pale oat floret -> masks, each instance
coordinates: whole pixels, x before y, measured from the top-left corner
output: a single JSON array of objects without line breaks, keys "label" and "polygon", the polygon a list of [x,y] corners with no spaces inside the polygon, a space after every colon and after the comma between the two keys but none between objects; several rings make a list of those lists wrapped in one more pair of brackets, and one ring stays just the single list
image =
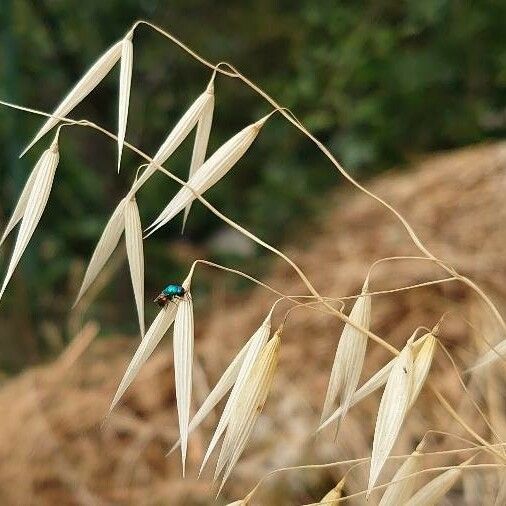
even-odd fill
[{"label": "pale oat floret", "polygon": [[65,97],[53,112],[52,117],[48,118],[47,120],[37,133],[33,139],[24,150],[21,155],[22,156],[41,138],[50,130],[59,123],[58,117],[63,117],[69,114],[103,79],[109,72],[121,56],[122,48],[122,41],[118,41],[105,52],[91,67],[74,87]]},{"label": "pale oat floret", "polygon": [[129,32],[121,42],[121,60],[120,75],[119,92],[118,115],[118,133],[117,137],[118,149],[118,172],[120,171],[121,161],[126,131],[130,97],[131,83],[133,64],[133,46],[132,39],[133,33]]},{"label": "pale oat floret", "polygon": [[55,173],[59,162],[58,141],[58,131],[49,149],[45,150],[37,164],[40,167],[36,168],[33,183],[29,189],[29,195],[26,201],[24,208],[20,226],[11,257],[0,293],[0,300],[3,295],[8,284],[38,224],[46,206],[52,187]]},{"label": "pale oat floret", "polygon": [[127,254],[132,283],[136,305],[141,335],[142,338],[145,332],[144,313],[144,255],[143,250],[142,227],[138,208],[135,197],[126,202],[124,214],[125,216],[125,238]]}]

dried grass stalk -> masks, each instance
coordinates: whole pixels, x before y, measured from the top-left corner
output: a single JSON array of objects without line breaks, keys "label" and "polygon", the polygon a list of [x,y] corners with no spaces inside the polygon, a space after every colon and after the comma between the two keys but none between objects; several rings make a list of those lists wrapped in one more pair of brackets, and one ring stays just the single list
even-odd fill
[{"label": "dried grass stalk", "polygon": [[49,149],[43,153],[38,163],[39,167],[34,178],[33,185],[30,191],[26,204],[11,258],[0,293],[0,299],[1,299],[18,263],[21,258],[36,227],[40,220],[48,200],[51,190],[56,169],[59,161],[58,142],[58,133],[57,133]]},{"label": "dried grass stalk", "polygon": [[[367,335],[350,324],[345,324],[336,352],[327,391],[320,423],[324,421],[332,412],[337,398],[339,397],[342,410],[340,420],[344,418],[350,406],[362,371],[368,339]],[[370,325],[371,307],[371,296],[363,295],[357,299],[349,316],[351,321],[368,330]],[[362,289],[362,295],[368,291],[368,279]]]},{"label": "dried grass stalk", "polygon": [[[237,162],[245,153],[251,145],[258,134],[261,128],[269,116],[265,117],[254,123],[246,127],[222,145],[214,154],[209,157],[195,174],[189,179],[188,184],[198,195],[202,194],[220,180]],[[169,221],[195,199],[195,194],[186,186],[181,188],[154,222],[147,228],[150,229],[149,235]]]},{"label": "dried grass stalk", "polygon": [[175,320],[173,345],[176,398],[181,444],[182,466],[182,473],[184,478],[188,436],[188,429],[191,400],[192,386],[192,373],[194,342],[194,328],[192,299],[188,291],[189,287],[182,285],[188,293],[178,302]]},{"label": "dried grass stalk", "polygon": [[199,475],[203,470],[217,443],[227,427],[233,410],[235,410],[239,395],[257,360],[269,337],[271,328],[271,312],[257,330],[250,339],[248,348],[241,366],[236,380],[219,421],[203,460]]},{"label": "dried grass stalk", "polygon": [[140,369],[153,352],[155,348],[166,333],[174,321],[176,315],[177,303],[175,304],[169,304],[160,311],[146,333],[127,368],[127,369],[118,387],[109,409],[109,413],[113,410],[123,395],[138,373]]},{"label": "dried grass stalk", "polygon": [[120,171],[121,161],[124,142],[125,138],[129,107],[133,61],[133,45],[132,40],[133,32],[129,32],[121,42],[121,62],[120,73],[119,94],[118,117],[118,133],[117,137],[118,149],[118,172]]},{"label": "dried grass stalk", "polygon": [[143,251],[142,228],[139,212],[135,197],[134,197],[125,204],[125,239],[128,259],[133,289],[135,298],[141,336],[143,337],[145,333],[144,312],[144,256]]},{"label": "dried grass stalk", "polygon": [[[197,126],[197,128],[188,179],[190,179],[203,164],[206,156],[208,142],[212,124],[214,108],[214,95],[211,95],[203,110]],[[182,227],[182,232],[184,232],[185,225],[191,208],[192,203],[190,202],[185,208]]]},{"label": "dried grass stalk", "polygon": [[425,440],[422,440],[413,453],[404,461],[395,474],[392,479],[392,483],[386,489],[378,506],[396,506],[404,504],[412,495],[417,483],[417,477],[405,478],[420,470],[422,462],[420,456],[425,446]]},{"label": "dried grass stalk", "polygon": [[396,440],[409,407],[413,389],[413,357],[411,338],[397,357],[388,378],[378,411],[373,442],[368,489],[368,496],[375,484],[386,460]]},{"label": "dried grass stalk", "polygon": [[131,194],[137,192],[141,187],[151,176],[157,169],[156,165],[163,165],[166,161],[186,138],[202,116],[206,108],[211,101],[214,105],[214,75],[207,88],[193,103],[187,110],[169,134],[158,150],[153,158],[154,164],[150,164],[140,177],[134,184],[131,190]]},{"label": "dried grass stalk", "polygon": [[341,499],[344,486],[345,482],[345,478],[344,478],[321,499],[319,504],[324,504],[330,506],[336,506],[341,503],[337,500]]},{"label": "dried grass stalk", "polygon": [[114,211],[111,217],[106,225],[94,251],[84,276],[84,278],[77,297],[74,303],[74,308],[82,297],[94,281],[111,255],[114,251],[124,230],[125,224],[124,210],[127,202],[124,198],[118,205]]},{"label": "dried grass stalk", "polygon": [[33,139],[24,150],[20,156],[22,156],[41,138],[50,130],[59,123],[59,119],[55,118],[66,116],[98,85],[109,72],[121,56],[122,48],[122,41],[119,41],[107,50],[91,67],[81,79],[67,95],[53,112],[53,117],[48,118],[47,120],[37,133]]},{"label": "dried grass stalk", "polygon": [[[188,428],[188,433],[191,434],[202,422],[212,410],[222,399],[235,383],[237,379],[248,350],[255,337],[255,333],[247,342],[229,365],[215,386],[190,422]],[[179,447],[180,443],[180,438],[173,446],[168,453],[169,456],[173,451]]]},{"label": "dried grass stalk", "polygon": [[239,395],[237,405],[232,414],[220,453],[216,470],[215,480],[220,473],[225,466],[220,491],[233,469],[245,447],[250,434],[257,419],[262,410],[271,386],[278,360],[281,340],[279,329],[266,345],[258,358]]}]

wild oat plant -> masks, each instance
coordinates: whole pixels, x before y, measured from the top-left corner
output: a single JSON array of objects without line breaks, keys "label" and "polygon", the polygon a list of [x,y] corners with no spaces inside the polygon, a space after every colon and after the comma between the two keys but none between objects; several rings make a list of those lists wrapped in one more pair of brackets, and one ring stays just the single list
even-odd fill
[{"label": "wild oat plant", "polygon": [[[223,399],[227,399],[201,466],[201,473],[221,440],[221,445],[214,473],[218,494],[232,474],[269,395],[283,341],[284,323],[290,316],[290,310],[283,316],[276,313],[277,302],[283,301],[291,306],[332,316],[345,323],[335,354],[317,433],[331,426],[337,439],[339,426],[353,406],[373,393],[379,397],[371,454],[359,459],[298,467],[302,469],[348,466],[339,483],[323,497],[318,504],[337,504],[351,498],[364,504],[374,490],[382,506],[406,504],[411,506],[437,504],[466,473],[487,473],[495,475],[496,505],[506,504],[506,447],[486,415],[472,398],[476,416],[481,417],[487,429],[487,435],[478,434],[456,411],[430,379],[431,363],[436,352],[447,353],[440,341],[441,322],[414,329],[400,351],[370,330],[374,293],[370,288],[373,270],[379,263],[406,260],[432,262],[451,276],[446,279],[463,283],[483,300],[489,318],[497,320],[504,339],[461,373],[476,375],[506,357],[506,323],[492,302],[475,283],[432,254],[407,221],[396,209],[353,179],[324,145],[310,133],[291,111],[281,106],[263,90],[228,63],[212,64],[170,34],[147,22],[139,21],[97,60],[51,114],[1,101],[3,105],[48,117],[46,121],[27,146],[23,154],[42,141],[51,130],[56,130],[29,176],[1,239],[0,245],[19,223],[19,230],[0,292],[3,295],[45,209],[59,164],[59,137],[66,125],[80,125],[91,128],[117,142],[118,148],[117,171],[121,168],[122,151],[129,148],[143,160],[129,192],[117,205],[104,230],[91,257],[75,303],[79,301],[94,282],[124,234],[140,333],[142,339],[119,385],[110,407],[112,411],[163,337],[173,328],[174,375],[180,438],[169,453],[180,449],[183,477],[189,437]],[[205,199],[204,194],[231,170],[252,145],[264,126],[275,115],[280,116],[314,144],[327,158],[331,166],[359,191],[363,192],[395,216],[420,252],[419,257],[394,257],[378,259],[365,274],[361,293],[345,297],[355,301],[351,311],[346,310],[344,301],[321,294],[296,264],[287,256],[226,216]],[[144,320],[144,270],[143,241],[183,211],[183,227],[195,199],[228,225],[287,262],[299,277],[307,293],[285,294],[242,272],[201,259],[194,261],[182,283],[160,297],[161,310],[146,331]],[[191,418],[194,330],[192,284],[197,282],[196,267],[203,264],[240,275],[259,285],[278,298],[255,332],[232,361],[196,413]],[[147,25],[209,69],[209,81],[202,84],[202,93],[190,105],[152,157],[126,141],[127,124],[134,52],[133,41],[136,29],[140,24]],[[444,427],[427,427],[426,435],[410,455],[392,456],[392,450],[422,389],[429,389],[454,421],[461,425],[467,433],[467,446],[454,450],[430,453],[460,459],[458,464],[431,468],[424,464],[424,448],[432,432],[450,438],[458,435],[443,432]],[[212,129],[215,94],[219,89],[219,79],[236,79],[264,99],[270,110],[234,135],[212,154],[206,152]],[[87,120],[74,120],[68,116],[79,103],[86,98],[119,61],[120,67],[117,134],[112,133]],[[181,184],[181,188],[143,233],[135,194],[157,171]],[[181,144],[195,130],[194,141],[187,182],[182,180],[163,166]],[[385,348],[393,357],[387,364],[359,386],[369,340]],[[362,491],[346,496],[347,482],[356,467],[363,464],[369,467],[369,478]],[[282,467],[265,476],[254,488],[231,505],[250,505],[266,477],[290,470]],[[398,469],[390,482],[379,481],[383,467],[389,459],[394,459]],[[427,475],[423,488],[417,482],[418,475]]]}]

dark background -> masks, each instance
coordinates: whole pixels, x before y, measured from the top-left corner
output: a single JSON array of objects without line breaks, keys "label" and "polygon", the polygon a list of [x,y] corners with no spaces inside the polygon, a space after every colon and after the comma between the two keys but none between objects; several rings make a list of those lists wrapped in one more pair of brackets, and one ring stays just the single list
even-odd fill
[{"label": "dark background", "polygon": [[[327,2],[258,0],[254,2],[119,0],[77,2],[65,0],[0,0],[0,98],[50,112],[97,57],[124,34],[137,18],[147,19],[169,30],[211,61],[228,60],[295,113],[334,152],[352,174],[364,179],[394,165],[399,166],[422,154],[504,136],[506,128],[506,3],[501,1],[384,1]],[[116,173],[116,144],[89,129],[68,128],[61,137],[61,159],[48,207],[0,306],[0,369],[7,373],[58,351],[72,336],[80,321],[95,316],[106,333],[136,333],[136,316],[126,264],[120,265],[86,315],[74,313],[74,326],[68,324],[68,315],[85,267],[108,216],[131,183],[140,160],[125,149],[120,177]],[[265,239],[277,243],[289,240],[303,247],[310,235],[298,233],[300,223],[310,230],[326,207],[326,194],[339,187],[341,180],[314,146],[278,117],[266,126],[248,154],[224,180],[206,195],[213,204]],[[154,153],[183,111],[205,87],[210,72],[152,30],[141,26],[134,36],[134,68],[127,139],[148,153]],[[266,273],[266,261],[254,251],[253,257],[213,246],[223,225],[198,203],[193,206],[185,236],[180,237],[180,217],[145,242],[147,300],[167,282],[178,280],[196,256],[216,258],[232,266],[247,266],[247,271]],[[44,138],[20,161],[17,156],[42,123],[41,118],[2,107],[0,113],[0,223],[3,228],[32,166],[50,139]],[[220,76],[216,83],[216,109],[210,143],[211,152],[232,134],[270,110],[265,103],[240,83]],[[118,66],[71,115],[91,119],[111,130],[116,131]],[[144,225],[149,224],[178,188],[160,176],[157,183],[148,183],[138,197]],[[186,174],[192,146],[190,139],[165,165],[182,177]],[[12,243],[11,239],[0,249],[0,266],[4,272]],[[154,309],[148,304],[147,322]]]}]

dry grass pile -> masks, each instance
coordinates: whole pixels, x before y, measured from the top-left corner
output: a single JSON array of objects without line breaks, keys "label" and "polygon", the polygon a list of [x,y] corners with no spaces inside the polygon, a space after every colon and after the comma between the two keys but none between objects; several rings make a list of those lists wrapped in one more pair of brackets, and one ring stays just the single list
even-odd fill
[{"label": "dry grass pile", "polygon": [[[85,349],[97,331],[92,323],[84,328],[72,347],[55,363],[25,372],[0,388],[0,504],[213,504],[212,475],[208,470],[197,482],[196,476],[219,413],[189,437],[187,476],[183,481],[178,453],[165,457],[166,450],[179,438],[171,351],[167,342],[150,359],[104,427],[100,427],[136,342],[117,337],[96,341]],[[432,247],[434,253],[480,283],[499,308],[505,308],[506,244],[506,143],[475,147],[427,159],[406,172],[389,174],[370,184],[375,193],[387,197]],[[335,319],[314,311],[293,310],[283,333],[279,366],[271,393],[249,445],[216,505],[242,497],[266,472],[284,466],[357,458],[369,455],[379,399],[378,393],[351,409],[335,443],[332,430],[315,438],[310,435],[317,427],[341,325]],[[370,263],[381,257],[417,254],[405,232],[382,207],[348,188],[334,197],[331,210],[318,230],[305,230],[304,240],[288,246],[288,254],[308,275],[320,293],[330,296],[359,293]],[[432,327],[445,311],[450,311],[442,324],[441,339],[463,369],[484,349],[481,333],[493,342],[500,339],[474,295],[457,281],[398,293],[373,296],[371,329],[399,349],[417,326]],[[234,299],[217,287],[208,316],[197,316],[195,358],[194,407],[201,403],[237,351],[265,317],[274,299],[261,288]],[[346,467],[327,470],[287,471],[267,480],[256,497],[257,504],[300,504],[319,500],[341,477]],[[429,428],[468,435],[452,420],[429,391],[425,389],[409,416],[393,452],[397,454],[410,453]],[[429,262],[397,261],[379,265],[372,273],[370,291],[376,291],[411,285],[446,276]],[[490,436],[463,390],[448,358],[438,349],[431,376],[456,409],[475,430]],[[503,438],[506,434],[503,363],[479,379],[467,383],[470,391],[484,408]],[[446,499],[457,504],[472,504],[496,490],[495,473],[467,473]],[[287,265],[276,262],[267,283],[286,293],[304,293],[304,287]],[[370,342],[361,382],[388,360],[385,350]],[[348,495],[366,487],[368,466],[360,466],[349,476],[344,489]],[[428,439],[427,451],[457,448],[468,445],[436,434]],[[380,482],[390,477],[396,468],[388,464]],[[281,305],[274,317],[275,326],[285,314]],[[447,465],[449,459],[433,458],[430,464]],[[461,463],[468,454],[456,456],[454,463]],[[379,496],[371,495],[373,505]]]}]

